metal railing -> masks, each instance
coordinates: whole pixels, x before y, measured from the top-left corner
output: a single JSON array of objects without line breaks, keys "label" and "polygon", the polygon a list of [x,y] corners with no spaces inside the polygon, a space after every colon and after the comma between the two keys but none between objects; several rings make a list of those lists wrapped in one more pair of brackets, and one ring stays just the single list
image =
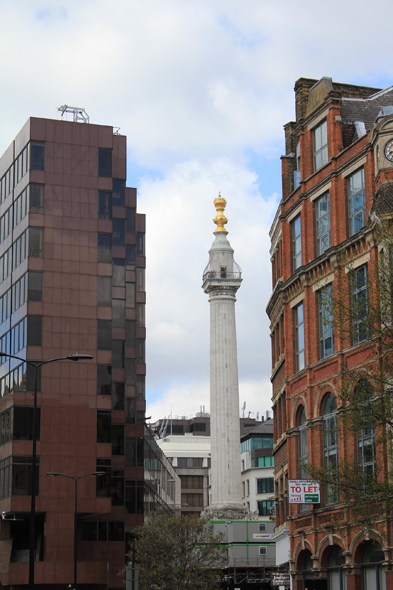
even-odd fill
[{"label": "metal railing", "polygon": [[232,273],[225,271],[219,271],[217,272],[213,270],[208,270],[210,271],[205,272],[203,276],[203,281],[210,280],[241,280],[241,272],[232,272]]}]

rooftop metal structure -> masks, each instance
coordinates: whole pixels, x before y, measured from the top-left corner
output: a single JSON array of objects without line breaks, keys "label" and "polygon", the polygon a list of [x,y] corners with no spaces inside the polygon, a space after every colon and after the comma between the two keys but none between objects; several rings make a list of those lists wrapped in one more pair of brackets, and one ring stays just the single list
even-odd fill
[{"label": "rooftop metal structure", "polygon": [[79,107],[75,107],[67,105],[63,105],[57,108],[57,109],[61,114],[62,119],[66,113],[71,113],[73,116],[73,121],[78,122],[89,123],[89,116],[84,108]]}]

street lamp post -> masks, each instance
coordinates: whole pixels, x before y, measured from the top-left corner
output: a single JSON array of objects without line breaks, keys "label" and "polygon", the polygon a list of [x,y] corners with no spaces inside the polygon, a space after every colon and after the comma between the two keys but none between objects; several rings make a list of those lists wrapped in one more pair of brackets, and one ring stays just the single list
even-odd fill
[{"label": "street lamp post", "polygon": [[14,359],[19,360],[34,368],[34,401],[33,410],[32,433],[32,459],[31,482],[31,499],[30,522],[29,547],[29,590],[34,590],[34,575],[35,553],[35,518],[36,514],[35,509],[36,491],[35,487],[36,475],[36,456],[37,434],[37,404],[38,382],[38,369],[43,365],[58,361],[65,360],[77,361],[82,360],[89,360],[93,359],[93,355],[81,354],[77,353],[63,357],[56,358],[43,361],[30,361],[23,358],[0,351],[0,357],[2,356]]},{"label": "street lamp post", "polygon": [[56,476],[65,477],[74,480],[75,486],[75,498],[74,521],[74,590],[77,590],[77,484],[80,479],[90,476],[98,476],[105,475],[105,472],[94,472],[80,476],[72,476],[56,472],[47,472],[46,475],[51,476]]}]

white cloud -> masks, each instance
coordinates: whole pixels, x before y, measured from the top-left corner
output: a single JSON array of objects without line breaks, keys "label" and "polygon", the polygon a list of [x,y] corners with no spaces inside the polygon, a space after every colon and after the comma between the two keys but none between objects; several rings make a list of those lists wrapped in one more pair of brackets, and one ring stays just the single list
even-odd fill
[{"label": "white cloud", "polygon": [[[311,0],[242,0],[164,0],[68,0],[66,4],[60,1],[22,0],[10,2],[0,1],[0,54],[2,58],[2,90],[0,98],[1,154],[29,116],[59,117],[54,108],[65,103],[86,108],[92,123],[117,125],[128,138],[130,174],[144,167],[154,169],[159,179],[146,175],[138,182],[139,210],[147,213],[147,358],[149,393],[164,396],[150,412],[194,413],[203,402],[207,406],[209,363],[209,303],[201,288],[201,278],[213,237],[213,200],[220,189],[228,202],[229,238],[245,278],[238,293],[237,312],[240,398],[254,414],[269,408],[270,341],[265,307],[271,291],[268,229],[278,202],[282,179],[269,177],[269,162],[276,161],[284,150],[282,125],[294,118],[294,81],[300,77],[332,76],[336,81],[378,85],[378,79],[393,80],[393,63],[388,52],[381,50],[381,40],[390,38],[392,7],[391,0],[380,0],[377,8],[364,0],[332,0],[328,7]],[[265,177],[246,164],[251,151],[264,165]],[[267,180],[277,191],[265,189]]]}]

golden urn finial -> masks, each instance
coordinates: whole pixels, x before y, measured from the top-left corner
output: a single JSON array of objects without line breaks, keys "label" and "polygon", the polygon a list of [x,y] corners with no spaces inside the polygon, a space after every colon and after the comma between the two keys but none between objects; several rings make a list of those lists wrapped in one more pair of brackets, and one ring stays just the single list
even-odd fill
[{"label": "golden urn finial", "polygon": [[217,226],[217,229],[212,233],[216,234],[219,233],[223,233],[227,234],[228,232],[224,226],[228,221],[223,212],[225,208],[227,203],[225,198],[221,197],[221,193],[219,193],[219,197],[214,200],[214,204],[217,211],[217,214],[213,221]]}]

